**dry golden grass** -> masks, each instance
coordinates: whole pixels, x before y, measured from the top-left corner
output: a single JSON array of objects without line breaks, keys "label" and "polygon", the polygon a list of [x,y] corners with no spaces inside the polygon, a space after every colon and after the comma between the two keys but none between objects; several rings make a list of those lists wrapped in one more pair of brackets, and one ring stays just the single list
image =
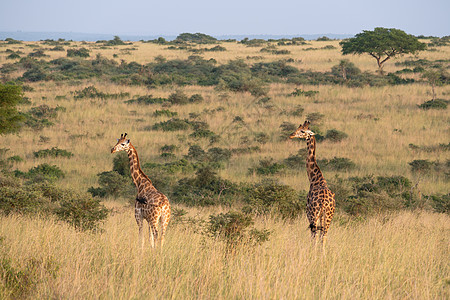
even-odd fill
[{"label": "dry golden grass", "polygon": [[[448,216],[421,212],[405,212],[371,218],[362,222],[350,221],[338,215],[331,229],[325,253],[311,241],[306,227],[305,216],[289,223],[270,218],[257,220],[256,226],[270,228],[272,238],[261,246],[240,248],[233,254],[226,255],[223,244],[195,232],[191,226],[173,223],[169,228],[165,245],[161,251],[147,248],[141,251],[137,241],[137,227],[133,218],[132,208],[121,206],[116,202],[110,204],[116,211],[106,222],[103,233],[96,234],[80,233],[65,225],[49,220],[16,216],[0,217],[1,254],[12,259],[12,266],[18,270],[26,270],[27,261],[33,260],[41,262],[37,272],[36,285],[27,295],[32,298],[94,299],[105,298],[135,299],[140,298],[165,299],[386,299],[445,299],[449,298],[450,270],[448,263],[450,239],[450,220]],[[190,214],[205,219],[212,210],[194,210]]]}]

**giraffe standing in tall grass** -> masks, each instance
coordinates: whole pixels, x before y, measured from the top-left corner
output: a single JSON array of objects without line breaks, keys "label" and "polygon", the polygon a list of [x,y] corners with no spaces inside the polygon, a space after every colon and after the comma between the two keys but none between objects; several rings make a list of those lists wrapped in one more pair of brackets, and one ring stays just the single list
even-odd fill
[{"label": "giraffe standing in tall grass", "polygon": [[139,230],[139,236],[142,249],[144,245],[143,230],[143,219],[147,220],[149,227],[150,242],[153,249],[155,247],[155,243],[158,239],[158,224],[161,220],[161,247],[163,246],[166,229],[171,217],[171,211],[168,198],[154,187],[150,179],[144,173],[141,169],[136,149],[134,147],[126,137],[127,133],[122,134],[116,145],[111,149],[111,153],[122,151],[126,151],[128,155],[132,180],[138,190],[135,202],[135,217]]},{"label": "giraffe standing in tall grass", "polygon": [[310,189],[307,198],[307,204],[306,211],[310,229],[313,238],[315,238],[317,229],[321,232],[320,237],[324,246],[327,238],[326,237],[335,209],[335,194],[329,189],[322,173],[317,164],[315,151],[316,147],[316,140],[314,134],[309,128],[310,122],[305,120],[304,124],[299,126],[295,132],[290,135],[290,139],[296,138],[305,139],[307,143],[307,149],[308,153],[306,163],[307,172],[310,183]]}]

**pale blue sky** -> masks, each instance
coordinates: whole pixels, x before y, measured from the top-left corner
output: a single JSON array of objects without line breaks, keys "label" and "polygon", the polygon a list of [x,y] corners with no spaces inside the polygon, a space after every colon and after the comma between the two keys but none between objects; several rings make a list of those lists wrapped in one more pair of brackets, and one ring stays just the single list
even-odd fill
[{"label": "pale blue sky", "polygon": [[450,0],[398,0],[380,0],[376,1],[346,0],[299,1],[289,0],[226,0],[222,1],[206,0],[121,0],[0,0],[0,31],[31,31],[70,32],[145,35],[176,35],[183,32],[200,32],[216,36],[223,35],[265,34],[285,35],[326,33],[345,34],[355,34],[364,30],[371,30],[376,27],[398,28],[415,35],[430,35],[439,36],[450,35]]}]

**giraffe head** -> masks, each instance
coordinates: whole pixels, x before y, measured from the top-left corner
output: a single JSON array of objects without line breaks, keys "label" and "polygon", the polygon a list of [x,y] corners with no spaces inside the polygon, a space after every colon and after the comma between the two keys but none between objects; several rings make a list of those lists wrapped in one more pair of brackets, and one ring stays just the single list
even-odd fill
[{"label": "giraffe head", "polygon": [[120,151],[127,151],[130,147],[131,146],[130,141],[129,139],[126,139],[127,133],[123,134],[122,133],[120,139],[117,140],[117,144],[111,149],[111,153],[114,153]]},{"label": "giraffe head", "polygon": [[309,129],[310,122],[306,120],[303,124],[298,127],[295,132],[292,133],[289,137],[290,139],[297,138],[309,140],[308,139],[312,136],[316,134]]}]

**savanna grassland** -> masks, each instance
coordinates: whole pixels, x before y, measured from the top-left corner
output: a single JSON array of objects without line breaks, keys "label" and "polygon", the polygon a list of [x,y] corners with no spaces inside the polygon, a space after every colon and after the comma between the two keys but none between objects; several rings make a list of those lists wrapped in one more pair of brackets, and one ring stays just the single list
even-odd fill
[{"label": "savanna grassland", "polygon": [[[390,60],[385,64],[383,75],[376,73],[376,63],[369,55],[341,56],[339,41],[271,42],[247,43],[223,41],[210,44],[138,42],[101,42],[46,41],[32,42],[0,41],[0,75],[3,83],[12,82],[23,86],[25,100],[17,108],[28,117],[19,133],[2,136],[3,173],[0,187],[8,191],[40,186],[39,197],[49,197],[48,206],[53,207],[58,196],[47,196],[47,184],[56,190],[70,190],[96,199],[110,211],[95,230],[83,230],[45,212],[22,213],[13,209],[0,215],[0,299],[12,298],[249,299],[449,299],[450,279],[449,154],[449,109],[422,109],[418,106],[432,98],[432,87],[422,76],[423,69],[438,69],[448,73],[450,45],[430,46],[426,51]],[[169,196],[174,214],[163,249],[140,249],[132,204],[135,193],[120,154],[111,155],[110,150],[124,131],[137,149],[143,170],[160,190]],[[321,138],[316,150],[318,162],[337,199],[337,209],[324,250],[311,241],[303,208],[309,185],[304,164],[304,143],[286,138],[288,134],[306,119],[310,119],[314,130]],[[251,225],[266,237],[257,242],[247,233],[238,241],[214,234],[209,226],[214,217],[231,211],[243,211],[251,217]],[[29,171],[45,164],[61,171],[62,176],[36,177]],[[435,87],[436,97],[446,103],[450,93],[448,76]],[[337,66],[347,58],[348,77],[344,79]],[[69,151],[67,155],[43,155],[49,149]],[[276,199],[267,204],[260,198],[270,194]],[[68,50],[85,49],[69,57]],[[276,202],[279,195],[283,198],[283,207]]]}]

